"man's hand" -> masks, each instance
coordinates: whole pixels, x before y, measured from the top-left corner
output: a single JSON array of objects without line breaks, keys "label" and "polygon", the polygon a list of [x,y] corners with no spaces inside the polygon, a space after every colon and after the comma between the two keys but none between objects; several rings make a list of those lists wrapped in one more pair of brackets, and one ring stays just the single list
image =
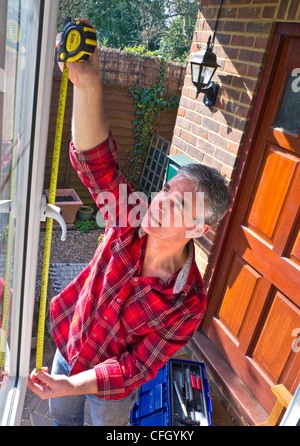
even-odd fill
[{"label": "man's hand", "polygon": [[1,388],[6,379],[10,378],[9,377],[9,376],[8,372],[5,371],[0,369],[0,391],[1,389]]},{"label": "man's hand", "polygon": [[[74,84],[73,106],[72,135],[74,144],[77,151],[86,151],[94,148],[98,146],[108,138],[109,132],[109,127],[106,118],[103,106],[103,95],[101,81],[99,54],[97,47],[87,61],[67,63],[69,70],[69,80]],[[56,38],[56,46],[60,47],[61,33]],[[80,19],[92,26],[94,26],[86,20]],[[62,70],[62,63],[60,67]]]},{"label": "man's hand", "polygon": [[43,367],[42,371],[33,371],[28,378],[28,388],[42,399],[54,398],[55,397],[64,396],[70,394],[71,388],[69,381],[67,376],[62,375],[58,375],[52,376],[48,374],[48,369]]},{"label": "man's hand", "polygon": [[98,390],[97,385],[96,374],[94,370],[92,369],[70,377],[63,375],[52,375],[48,374],[48,368],[44,368],[36,373],[35,369],[28,377],[28,388],[42,399],[46,399],[72,395],[91,394],[96,394]]},{"label": "man's hand", "polygon": [[[93,54],[92,53],[87,61],[79,62],[71,62],[66,64],[69,69],[69,79],[75,86],[80,88],[89,87],[98,83],[100,83],[100,77],[99,56],[98,49],[97,46]],[[62,32],[56,36],[56,47],[59,48],[60,46]],[[91,23],[86,20],[82,19],[75,19],[80,20],[88,24],[95,29]],[[63,62],[59,62],[59,66],[62,72],[63,70]]]}]

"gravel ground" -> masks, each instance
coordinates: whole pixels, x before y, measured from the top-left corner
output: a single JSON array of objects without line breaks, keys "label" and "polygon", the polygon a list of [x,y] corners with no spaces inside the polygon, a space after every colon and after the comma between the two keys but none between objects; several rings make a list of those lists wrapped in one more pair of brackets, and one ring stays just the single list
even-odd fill
[{"label": "gravel ground", "polygon": [[[61,230],[54,229],[52,235],[50,258],[50,263],[89,263],[92,259],[96,249],[97,249],[99,236],[103,233],[103,229],[93,230],[90,231],[86,234],[80,234],[80,232],[76,230],[68,230],[66,241],[61,241]],[[35,320],[37,320],[39,308],[39,298],[41,291],[41,284],[43,265],[44,248],[45,238],[45,230],[41,230],[40,234],[38,262],[36,282],[36,291]]]}]

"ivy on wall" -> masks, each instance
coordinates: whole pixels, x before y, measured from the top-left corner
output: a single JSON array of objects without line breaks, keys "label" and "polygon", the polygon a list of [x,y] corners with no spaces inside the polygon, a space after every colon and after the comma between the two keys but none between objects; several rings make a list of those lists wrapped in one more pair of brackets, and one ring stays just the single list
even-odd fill
[{"label": "ivy on wall", "polygon": [[165,89],[166,75],[166,62],[162,58],[159,63],[159,71],[150,88],[142,88],[140,84],[128,89],[133,99],[135,110],[134,131],[135,147],[127,152],[127,168],[123,173],[133,188],[137,187],[152,136],[158,123],[160,117],[163,112],[178,107],[179,99],[177,96],[168,96]]}]

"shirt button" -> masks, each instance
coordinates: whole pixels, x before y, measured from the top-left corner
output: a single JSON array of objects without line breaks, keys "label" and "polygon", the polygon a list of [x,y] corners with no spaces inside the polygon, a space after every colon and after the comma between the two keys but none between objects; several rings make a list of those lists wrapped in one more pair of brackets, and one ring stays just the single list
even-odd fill
[{"label": "shirt button", "polygon": [[96,337],[97,336],[96,333],[93,333],[93,337]]},{"label": "shirt button", "polygon": [[108,318],[108,316],[104,316],[104,319],[107,320]]},{"label": "shirt button", "polygon": [[136,278],[135,276],[134,281],[137,282],[138,280],[137,276]]},{"label": "shirt button", "polygon": [[121,301],[121,299],[118,298],[117,301],[119,304]]}]

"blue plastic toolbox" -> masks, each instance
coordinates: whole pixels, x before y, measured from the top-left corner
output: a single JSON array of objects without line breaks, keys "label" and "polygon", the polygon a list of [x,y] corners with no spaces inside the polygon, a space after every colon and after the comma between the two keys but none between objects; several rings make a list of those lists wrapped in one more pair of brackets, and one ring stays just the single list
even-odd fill
[{"label": "blue plastic toolbox", "polygon": [[195,426],[212,425],[211,420],[212,409],[208,383],[205,374],[205,364],[201,362],[188,361],[171,358],[158,372],[156,377],[141,386],[138,400],[135,404],[131,412],[130,423],[134,426]]}]

